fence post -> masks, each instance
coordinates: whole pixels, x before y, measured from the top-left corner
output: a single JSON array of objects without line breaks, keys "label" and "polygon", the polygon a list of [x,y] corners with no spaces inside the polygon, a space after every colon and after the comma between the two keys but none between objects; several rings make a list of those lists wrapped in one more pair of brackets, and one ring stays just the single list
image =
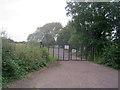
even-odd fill
[{"label": "fence post", "polygon": [[92,44],[91,46],[91,60],[95,61],[94,60],[94,48]]},{"label": "fence post", "polygon": [[81,46],[81,61],[82,59],[82,44]]},{"label": "fence post", "polygon": [[86,45],[86,59],[87,61],[88,53],[88,45]]},{"label": "fence post", "polygon": [[76,61],[77,59],[77,51],[78,51],[76,47]]},{"label": "fence post", "polygon": [[92,46],[93,50],[93,62],[94,60],[94,46]]},{"label": "fence post", "polygon": [[53,47],[53,59],[54,57],[54,45]]},{"label": "fence post", "polygon": [[70,60],[70,46],[69,44],[68,56],[68,60]]},{"label": "fence post", "polygon": [[59,44],[58,46],[58,61],[59,59]]},{"label": "fence post", "polygon": [[72,59],[72,44],[71,46],[71,61]]},{"label": "fence post", "polygon": [[64,44],[63,46],[63,61],[64,59]]},{"label": "fence post", "polygon": [[48,46],[48,60],[49,58],[49,44]]}]

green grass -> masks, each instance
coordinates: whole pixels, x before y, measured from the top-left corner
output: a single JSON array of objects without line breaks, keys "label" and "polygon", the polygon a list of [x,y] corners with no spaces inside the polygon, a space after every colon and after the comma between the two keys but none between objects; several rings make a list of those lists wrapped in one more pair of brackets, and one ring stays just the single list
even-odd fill
[{"label": "green grass", "polygon": [[57,61],[56,60],[59,58],[56,56],[55,55],[53,59],[53,54],[50,54],[49,57],[49,63],[53,63]]},{"label": "green grass", "polygon": [[114,66],[114,68],[111,64],[111,62],[105,62],[104,58],[98,57],[97,58],[96,57],[94,61],[90,61],[97,64],[104,65],[104,66],[116,69],[118,70],[119,69],[115,67],[116,63]]},{"label": "green grass", "polygon": [[[5,39],[3,40],[3,44],[2,61],[2,75],[3,87],[7,85],[7,83],[13,81],[18,80],[25,77],[26,74],[39,70],[42,68],[43,68],[47,67],[49,62],[52,63],[54,63],[56,60],[57,59],[55,55],[55,58],[51,57],[53,56],[48,54],[47,48],[46,47],[40,48],[38,43],[38,46],[37,43],[33,43],[36,45],[31,44],[33,45],[27,43],[25,44],[21,43],[17,43],[17,44],[7,39]],[[47,58],[48,56],[49,55],[49,58]]]},{"label": "green grass", "polygon": [[93,62],[97,64],[104,64],[104,60],[103,59],[99,57],[100,58],[95,58],[95,60]]}]

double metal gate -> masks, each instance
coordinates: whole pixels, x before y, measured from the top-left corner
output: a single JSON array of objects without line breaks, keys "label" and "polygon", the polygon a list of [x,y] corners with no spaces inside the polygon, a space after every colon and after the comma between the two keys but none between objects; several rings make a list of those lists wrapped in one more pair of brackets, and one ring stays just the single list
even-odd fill
[{"label": "double metal gate", "polygon": [[66,44],[59,45],[57,44],[49,44],[48,46],[47,44],[49,54],[51,54],[53,58],[56,57],[57,57],[57,60],[62,61],[70,61],[68,60],[77,61],[87,61],[89,59],[94,60],[94,48],[92,47],[87,47],[83,45],[82,45],[79,47],[74,47],[74,45]]}]

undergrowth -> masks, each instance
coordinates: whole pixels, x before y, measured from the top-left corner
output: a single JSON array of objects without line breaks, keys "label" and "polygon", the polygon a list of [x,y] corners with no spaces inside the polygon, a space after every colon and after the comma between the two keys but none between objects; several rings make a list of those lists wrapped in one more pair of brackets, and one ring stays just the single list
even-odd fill
[{"label": "undergrowth", "polygon": [[16,42],[9,40],[11,39],[2,38],[2,47],[3,45],[2,50],[2,81],[3,87],[5,87],[7,83],[12,81],[17,80],[22,78],[27,74],[34,71],[40,70],[42,68],[46,67],[48,64],[48,62],[55,62],[56,58],[52,59],[54,58],[52,56],[48,54],[47,48],[44,47],[40,48],[39,44],[34,42],[32,43],[14,43]]}]

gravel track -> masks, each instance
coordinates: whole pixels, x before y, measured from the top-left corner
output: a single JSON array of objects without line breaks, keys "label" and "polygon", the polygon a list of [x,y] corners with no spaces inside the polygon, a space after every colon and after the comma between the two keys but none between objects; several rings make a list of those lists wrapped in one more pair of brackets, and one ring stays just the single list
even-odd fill
[{"label": "gravel track", "polygon": [[47,68],[43,70],[42,70],[29,74],[27,78],[11,83],[14,85],[10,87],[13,88],[118,88],[118,71],[111,68],[96,64],[92,63],[93,62],[83,61],[60,61],[53,64],[49,64],[51,65]]}]

